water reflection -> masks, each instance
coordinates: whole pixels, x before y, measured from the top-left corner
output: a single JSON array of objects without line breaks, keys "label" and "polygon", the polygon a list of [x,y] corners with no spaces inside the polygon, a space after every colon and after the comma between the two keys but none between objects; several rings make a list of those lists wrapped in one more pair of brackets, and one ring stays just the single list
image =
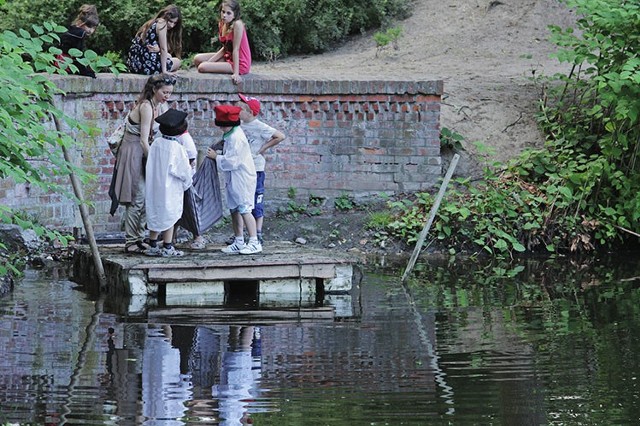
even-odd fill
[{"label": "water reflection", "polygon": [[63,278],[31,271],[10,296],[0,299],[0,423],[41,424],[172,425],[313,425],[546,424],[637,424],[640,420],[640,286],[640,263],[605,261],[587,265],[534,259],[512,266],[430,262],[419,264],[407,287],[398,284],[403,266],[370,267],[351,299],[327,297],[326,304],[340,300],[334,316],[311,319],[291,316],[241,320],[239,312],[210,306],[166,316],[168,308],[144,304],[144,309],[126,310],[112,300],[94,298]]}]

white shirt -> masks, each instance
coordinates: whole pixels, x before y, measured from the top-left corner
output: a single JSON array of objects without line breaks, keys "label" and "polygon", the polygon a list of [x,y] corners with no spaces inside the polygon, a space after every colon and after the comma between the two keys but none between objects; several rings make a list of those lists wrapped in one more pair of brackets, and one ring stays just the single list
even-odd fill
[{"label": "white shirt", "polygon": [[227,203],[229,210],[234,209],[241,205],[249,206],[252,210],[254,206],[254,195],[257,182],[256,170],[247,138],[241,128],[237,126],[224,135],[224,139],[223,154],[217,156],[217,160],[218,168],[224,173],[226,184]]},{"label": "white shirt", "polygon": [[257,154],[263,146],[270,140],[277,131],[276,129],[266,124],[258,119],[255,119],[249,122],[242,122],[241,127],[245,134],[250,145],[253,158],[255,163],[256,171],[265,171],[266,161],[262,154]]},{"label": "white shirt", "polygon": [[154,141],[150,148],[146,166],[146,205],[147,227],[153,231],[161,232],[173,226],[182,216],[184,191],[192,185],[191,168],[184,147],[173,137],[169,138],[162,136]]},{"label": "white shirt", "polygon": [[193,160],[192,166],[192,176],[196,173],[196,161],[198,154],[198,152],[193,139],[188,131],[177,137],[178,140],[185,149],[189,160]]}]

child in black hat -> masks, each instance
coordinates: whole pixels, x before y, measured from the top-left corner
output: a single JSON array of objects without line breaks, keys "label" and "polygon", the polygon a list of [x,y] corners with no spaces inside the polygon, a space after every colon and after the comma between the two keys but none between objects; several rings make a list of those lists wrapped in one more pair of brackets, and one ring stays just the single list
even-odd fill
[{"label": "child in black hat", "polygon": [[[146,166],[146,204],[147,226],[150,232],[150,248],[144,253],[151,256],[182,256],[184,253],[175,249],[172,243],[174,225],[182,217],[184,192],[192,185],[191,167],[185,149],[178,140],[179,136],[185,132],[187,128],[186,113],[174,109],[170,109],[155,119],[160,125],[159,130],[162,136],[154,141],[150,148]],[[163,233],[163,249],[157,248],[157,238]]]},{"label": "child in black hat", "polygon": [[[223,151],[220,155],[210,147],[207,152],[207,157],[217,159],[218,167],[225,174],[226,184],[227,203],[231,213],[235,241],[221,251],[225,253],[236,254],[253,254],[262,252],[262,246],[257,237],[256,222],[251,212],[254,207],[254,194],[257,180],[256,171],[249,144],[245,135],[240,126],[240,107],[229,105],[223,105],[214,107],[215,115],[215,124],[223,129]],[[242,227],[243,221],[249,234],[249,241],[245,244]]]}]

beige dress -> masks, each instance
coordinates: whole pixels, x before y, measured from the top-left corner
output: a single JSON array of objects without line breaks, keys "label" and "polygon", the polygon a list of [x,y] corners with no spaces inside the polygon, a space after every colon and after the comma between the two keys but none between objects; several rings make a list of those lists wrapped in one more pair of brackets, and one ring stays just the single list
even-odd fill
[{"label": "beige dress", "polygon": [[[139,182],[144,173],[144,160],[143,149],[140,143],[140,124],[133,124],[129,118],[126,124],[125,134],[117,156],[116,164],[117,170],[115,186],[116,195],[120,204],[132,203],[135,198]],[[159,124],[154,121],[152,130],[155,136],[159,128]]]}]

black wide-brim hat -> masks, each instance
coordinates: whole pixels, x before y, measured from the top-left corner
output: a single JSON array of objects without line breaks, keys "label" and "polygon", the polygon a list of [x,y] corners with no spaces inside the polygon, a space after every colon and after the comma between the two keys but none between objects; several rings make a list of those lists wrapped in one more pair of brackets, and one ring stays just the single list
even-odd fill
[{"label": "black wide-brim hat", "polygon": [[160,131],[163,135],[172,136],[176,136],[182,134],[186,129],[186,119],[188,114],[182,111],[174,109],[169,109],[154,120],[160,124]]}]

